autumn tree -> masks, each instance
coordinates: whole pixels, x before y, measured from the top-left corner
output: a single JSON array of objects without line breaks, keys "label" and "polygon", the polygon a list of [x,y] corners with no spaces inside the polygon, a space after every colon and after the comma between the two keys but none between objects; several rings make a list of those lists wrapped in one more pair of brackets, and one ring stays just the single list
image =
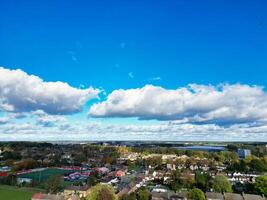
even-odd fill
[{"label": "autumn tree", "polygon": [[61,176],[55,175],[51,175],[53,176],[49,176],[49,177],[46,184],[46,188],[47,192],[52,193],[56,193],[61,189],[61,185],[62,181],[60,177]]},{"label": "autumn tree", "polygon": [[114,190],[111,186],[107,185],[99,184],[97,185],[93,188],[91,193],[88,198],[88,200],[116,200],[116,198]]},{"label": "autumn tree", "polygon": [[125,194],[119,199],[122,200],[136,200],[136,194],[134,193],[130,193],[132,194]]}]

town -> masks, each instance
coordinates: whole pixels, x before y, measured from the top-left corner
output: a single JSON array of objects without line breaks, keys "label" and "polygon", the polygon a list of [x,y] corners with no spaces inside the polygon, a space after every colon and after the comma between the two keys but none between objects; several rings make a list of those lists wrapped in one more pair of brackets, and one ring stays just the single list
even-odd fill
[{"label": "town", "polygon": [[80,199],[97,200],[110,200],[114,199],[123,200],[184,200],[188,199],[197,200],[264,200],[267,195],[267,147],[265,143],[209,143],[141,142],[127,142],[114,142],[52,143],[44,142],[40,143],[34,142],[0,142],[0,199],[8,199],[8,195],[17,195],[16,199],[49,200],[76,200]]}]

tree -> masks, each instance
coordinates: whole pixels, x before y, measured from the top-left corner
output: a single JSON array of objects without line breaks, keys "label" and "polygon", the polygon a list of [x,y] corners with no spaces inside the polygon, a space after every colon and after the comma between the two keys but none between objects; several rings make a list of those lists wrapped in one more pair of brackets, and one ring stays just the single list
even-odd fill
[{"label": "tree", "polygon": [[5,160],[11,159],[14,160],[20,160],[21,158],[21,156],[19,152],[13,151],[15,152],[8,151],[4,151],[2,154],[2,158],[0,159]]},{"label": "tree", "polygon": [[107,164],[111,164],[115,162],[115,158],[111,157],[104,157],[104,159],[103,157],[101,161],[103,165]]},{"label": "tree", "polygon": [[203,191],[197,188],[194,188],[194,190],[193,188],[189,194],[189,200],[205,200],[205,196]]},{"label": "tree", "polygon": [[204,191],[208,190],[210,186],[210,180],[211,178],[207,173],[203,172],[196,172],[195,176],[196,186],[198,188],[199,188]]},{"label": "tree", "polygon": [[76,153],[74,156],[74,163],[78,165],[83,162],[87,161],[87,158],[84,153]]},{"label": "tree", "polygon": [[267,176],[260,176],[256,178],[255,187],[258,192],[258,193],[263,194],[266,196],[267,196]]},{"label": "tree", "polygon": [[171,184],[170,186],[172,190],[174,190],[176,192],[182,188],[183,186],[183,185],[180,180],[174,180]]},{"label": "tree", "polygon": [[265,171],[266,171],[266,166],[264,162],[265,161],[263,161],[259,159],[252,159],[249,165],[250,166],[250,170],[257,173],[261,173]]},{"label": "tree", "polygon": [[51,176],[50,175],[47,181],[46,188],[47,192],[52,193],[57,193],[61,188],[61,184],[62,180],[61,180],[60,176],[54,175]]},{"label": "tree", "polygon": [[87,184],[90,186],[95,186],[98,182],[98,175],[96,172],[95,174],[91,174],[87,179]]},{"label": "tree", "polygon": [[232,188],[231,184],[228,180],[224,175],[217,175],[214,180],[212,187],[215,192],[232,192]]},{"label": "tree", "polygon": [[183,172],[182,177],[182,183],[184,188],[188,188],[191,189],[193,188],[195,184],[195,180],[194,176],[191,175],[190,171],[186,171],[188,172]]},{"label": "tree", "polygon": [[20,162],[13,166],[12,170],[15,172],[20,170],[27,169],[32,169],[37,167],[38,165],[37,161],[32,159],[27,159],[25,160]]},{"label": "tree", "polygon": [[156,157],[151,157],[145,160],[145,162],[146,166],[150,166],[149,165],[154,167],[158,167],[161,168],[162,164],[162,160],[161,156],[154,156]]},{"label": "tree", "polygon": [[137,199],[140,200],[150,200],[151,199],[151,195],[148,189],[144,188],[141,188],[138,193],[137,195]]},{"label": "tree", "polygon": [[129,195],[125,194],[119,199],[122,200],[136,200],[136,194],[134,193],[130,193],[132,194],[127,194]]},{"label": "tree", "polygon": [[239,166],[239,171],[242,172],[247,173],[248,171],[248,167],[246,162],[242,159],[241,161],[240,159]]},{"label": "tree", "polygon": [[228,144],[227,147],[229,151],[237,152],[236,151],[238,150],[238,146],[233,144]]},{"label": "tree", "polygon": [[227,166],[227,170],[229,171],[236,172],[236,171],[246,173],[250,170],[249,169],[247,163],[246,164],[245,160],[241,159],[243,160],[237,161],[239,162],[234,162]]},{"label": "tree", "polygon": [[114,190],[111,186],[107,185],[97,184],[99,185],[97,185],[93,188],[91,193],[88,198],[88,200],[116,200],[116,198]]},{"label": "tree", "polygon": [[173,180],[170,186],[172,190],[176,191],[175,192],[182,188],[183,186],[183,182],[181,178],[181,173],[179,169],[178,169],[174,171],[172,175],[172,180]]},{"label": "tree", "polygon": [[220,153],[223,154],[224,158],[224,162],[228,163],[232,163],[238,161],[239,158],[238,157],[237,153],[228,151],[224,151]]}]

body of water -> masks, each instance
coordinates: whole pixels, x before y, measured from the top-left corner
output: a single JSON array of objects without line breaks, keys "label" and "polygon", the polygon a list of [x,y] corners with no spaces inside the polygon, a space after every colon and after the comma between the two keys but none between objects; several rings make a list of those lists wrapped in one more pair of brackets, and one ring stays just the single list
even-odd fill
[{"label": "body of water", "polygon": [[185,150],[189,150],[204,151],[217,151],[215,152],[224,151],[225,149],[225,147],[219,146],[178,146],[180,147],[175,147],[176,149]]}]

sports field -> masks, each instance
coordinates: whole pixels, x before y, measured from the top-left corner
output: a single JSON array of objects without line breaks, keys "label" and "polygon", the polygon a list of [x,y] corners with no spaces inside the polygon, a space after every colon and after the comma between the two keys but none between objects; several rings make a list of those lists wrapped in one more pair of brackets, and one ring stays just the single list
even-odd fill
[{"label": "sports field", "polygon": [[23,187],[21,188],[13,186],[1,185],[0,186],[0,199],[3,200],[30,200],[33,194],[37,193],[38,192],[44,192],[43,190],[32,188],[27,188]]},{"label": "sports field", "polygon": [[54,168],[49,168],[51,169],[46,169],[42,171],[34,172],[33,172],[26,174],[19,175],[19,177],[28,178],[30,178],[36,181],[37,182],[42,182],[47,180],[49,176],[54,175],[62,175],[66,173],[73,172],[70,170],[66,170]]}]

